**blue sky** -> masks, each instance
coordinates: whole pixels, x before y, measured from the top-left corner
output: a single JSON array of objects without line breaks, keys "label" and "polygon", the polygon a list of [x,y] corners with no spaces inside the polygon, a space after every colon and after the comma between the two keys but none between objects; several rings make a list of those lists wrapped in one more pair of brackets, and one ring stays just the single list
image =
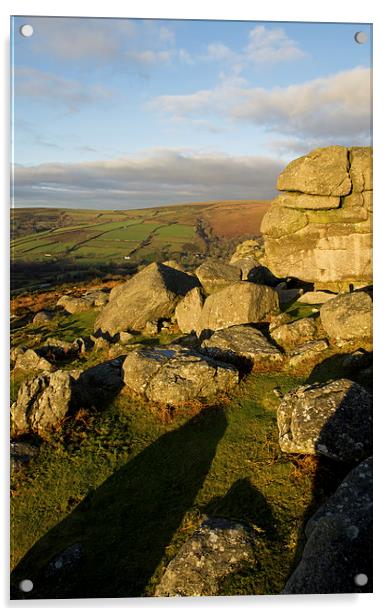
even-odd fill
[{"label": "blue sky", "polygon": [[[16,17],[13,21],[14,205],[33,206],[131,208],[189,201],[236,198],[271,198],[277,175],[288,161],[315,148],[333,144],[360,145],[370,144],[371,96],[371,27],[365,24],[332,24],[249,22]],[[34,35],[29,38],[21,37],[19,27],[27,22],[34,27]],[[355,43],[354,34],[360,30],[368,33],[369,41],[363,45]]]}]

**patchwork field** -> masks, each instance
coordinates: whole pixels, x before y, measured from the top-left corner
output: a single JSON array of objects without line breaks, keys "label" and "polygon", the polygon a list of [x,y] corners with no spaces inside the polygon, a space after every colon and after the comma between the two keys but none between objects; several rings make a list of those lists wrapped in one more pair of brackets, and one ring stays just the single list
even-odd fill
[{"label": "patchwork field", "polygon": [[258,236],[261,220],[269,206],[269,202],[236,201],[188,204],[138,210],[114,211],[41,209],[16,209],[11,212],[11,259],[13,266],[12,286],[14,290],[28,289],[36,285],[58,283],[63,279],[64,272],[77,278],[82,271],[109,265],[112,271],[122,268],[126,269],[156,260],[177,259],[187,267],[194,266],[206,256],[226,256],[232,245],[241,239]]}]

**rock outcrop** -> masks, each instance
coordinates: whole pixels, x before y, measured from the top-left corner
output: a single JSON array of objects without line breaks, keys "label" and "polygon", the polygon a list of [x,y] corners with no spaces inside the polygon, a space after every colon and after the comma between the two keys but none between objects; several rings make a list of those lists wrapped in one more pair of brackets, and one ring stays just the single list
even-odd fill
[{"label": "rock outcrop", "polygon": [[197,330],[204,302],[204,297],[201,288],[195,287],[187,293],[183,299],[178,303],[175,312],[175,317],[179,328],[181,332],[189,334]]},{"label": "rock outcrop", "polygon": [[207,354],[217,359],[231,363],[246,366],[255,370],[260,369],[268,371],[276,371],[281,368],[284,360],[283,354],[259,331],[252,326],[238,325],[229,328],[217,331],[208,339],[204,340],[201,346],[202,350]]},{"label": "rock outcrop", "polygon": [[159,263],[153,263],[135,275],[127,282],[112,289],[109,302],[102,310],[95,321],[95,330],[110,334],[112,336],[121,331],[131,330],[142,331],[148,322],[170,317],[174,315],[176,305],[187,292],[199,284],[197,278]]},{"label": "rock outcrop", "polygon": [[307,540],[300,562],[285,586],[283,594],[311,594],[372,592],[372,549],[373,485],[372,458],[368,458],[351,471],[343,481],[334,494],[309,520],[305,529]]},{"label": "rock outcrop", "polygon": [[372,395],[359,385],[347,379],[338,379],[324,384],[304,385],[292,390],[285,395],[277,411],[277,418],[279,433],[279,442],[281,450],[288,453],[321,454],[338,461],[350,463],[359,462],[372,453]]},{"label": "rock outcrop", "polygon": [[255,532],[245,524],[228,519],[218,518],[208,518],[181,548],[178,553],[167,567],[155,592],[155,596],[161,597],[178,596],[212,596],[220,594],[220,587],[223,581],[227,576],[255,566],[257,562],[255,546]]},{"label": "rock outcrop", "polygon": [[270,209],[264,217],[261,228],[265,241],[266,266],[278,277],[290,276],[315,284],[316,288],[339,291],[349,289],[349,285],[364,286],[372,281],[372,149],[367,147],[355,147],[331,146],[326,148],[320,148],[291,162],[279,176],[277,187],[282,193],[274,200]]},{"label": "rock outcrop", "polygon": [[141,394],[151,401],[166,404],[179,404],[197,400],[204,401],[220,393],[231,391],[239,383],[239,374],[237,369],[230,365],[216,361],[195,351],[174,345],[167,347],[152,348],[148,347],[135,349],[127,355],[122,367],[124,383],[135,393]]},{"label": "rock outcrop", "polygon": [[279,309],[279,302],[277,293],[270,287],[243,281],[229,286],[222,290],[209,296],[205,301],[201,314],[197,330],[198,336],[204,331],[215,331],[235,325],[265,322],[269,320],[272,315],[278,313]]}]

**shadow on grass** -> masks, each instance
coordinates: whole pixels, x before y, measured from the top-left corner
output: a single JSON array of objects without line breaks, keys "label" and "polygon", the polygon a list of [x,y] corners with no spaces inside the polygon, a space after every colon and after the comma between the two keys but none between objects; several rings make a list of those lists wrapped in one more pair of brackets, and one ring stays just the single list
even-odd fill
[{"label": "shadow on grass", "polygon": [[[144,595],[148,583],[182,521],[184,514],[192,505],[207,475],[216,451],[217,444],[223,436],[228,422],[221,407],[212,407],[201,412],[181,427],[164,435],[116,472],[79,504],[72,513],[37,542],[14,569],[11,578],[11,598],[16,599],[111,597],[134,597]],[[34,584],[33,590],[27,594],[18,589],[22,579],[31,579]]]}]

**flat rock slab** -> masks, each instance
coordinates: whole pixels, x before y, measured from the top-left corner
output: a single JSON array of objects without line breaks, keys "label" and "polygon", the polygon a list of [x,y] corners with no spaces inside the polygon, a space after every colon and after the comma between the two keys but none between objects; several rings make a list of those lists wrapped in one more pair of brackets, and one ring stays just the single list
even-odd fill
[{"label": "flat rock slab", "polygon": [[213,332],[222,329],[235,325],[265,322],[269,320],[271,316],[279,311],[279,303],[278,296],[275,290],[265,285],[260,285],[248,282],[240,281],[206,298],[202,311],[197,332],[198,336],[204,331],[209,331]]},{"label": "flat rock slab", "polygon": [[155,592],[155,596],[159,597],[180,596],[212,596],[220,594],[220,585],[227,576],[256,565],[257,561],[255,553],[255,535],[253,530],[245,524],[222,518],[208,518],[181,548],[173,560],[169,563]]},{"label": "flat rock slab", "polygon": [[329,348],[328,342],[324,339],[320,339],[307,342],[297,346],[288,352],[287,359],[289,369],[299,371],[304,370],[302,371],[310,370],[313,364],[319,363],[324,358],[324,352]]},{"label": "flat rock slab", "polygon": [[300,296],[297,300],[298,303],[306,304],[311,305],[318,305],[323,304],[330,300],[335,298],[336,296],[335,294],[323,291],[310,291],[312,292],[307,292]]},{"label": "flat rock slab", "polygon": [[208,339],[203,341],[201,348],[207,354],[217,359],[233,363],[242,363],[242,360],[252,365],[253,369],[260,368],[277,370],[281,367],[284,359],[283,355],[262,333],[252,326],[237,325],[229,328],[217,331]]},{"label": "flat rock slab", "polygon": [[339,346],[346,342],[354,340],[360,340],[368,343],[372,341],[373,315],[373,303],[369,294],[363,291],[356,291],[351,293],[340,294],[323,305],[320,311],[320,316],[323,327],[329,338],[334,340]]},{"label": "flat rock slab", "polygon": [[324,384],[304,385],[292,390],[285,395],[277,411],[277,418],[279,433],[279,442],[281,450],[288,453],[321,454],[336,460],[349,463],[358,462],[372,453],[372,397],[370,393],[359,385],[347,379],[338,379]]},{"label": "flat rock slab", "polygon": [[[305,530],[307,541],[299,564],[285,586],[283,594],[310,594],[372,592],[372,539],[373,487],[372,458],[368,458],[351,471],[342,482],[334,494],[309,520]],[[357,582],[361,574],[366,576],[368,582],[360,587]]]},{"label": "flat rock slab", "polygon": [[123,365],[123,379],[127,386],[135,392],[143,395],[151,401],[169,404],[177,404],[197,400],[203,401],[215,395],[232,390],[239,383],[239,373],[235,367],[212,359],[195,351],[173,345],[168,347],[144,348],[135,349],[128,354]]}]

